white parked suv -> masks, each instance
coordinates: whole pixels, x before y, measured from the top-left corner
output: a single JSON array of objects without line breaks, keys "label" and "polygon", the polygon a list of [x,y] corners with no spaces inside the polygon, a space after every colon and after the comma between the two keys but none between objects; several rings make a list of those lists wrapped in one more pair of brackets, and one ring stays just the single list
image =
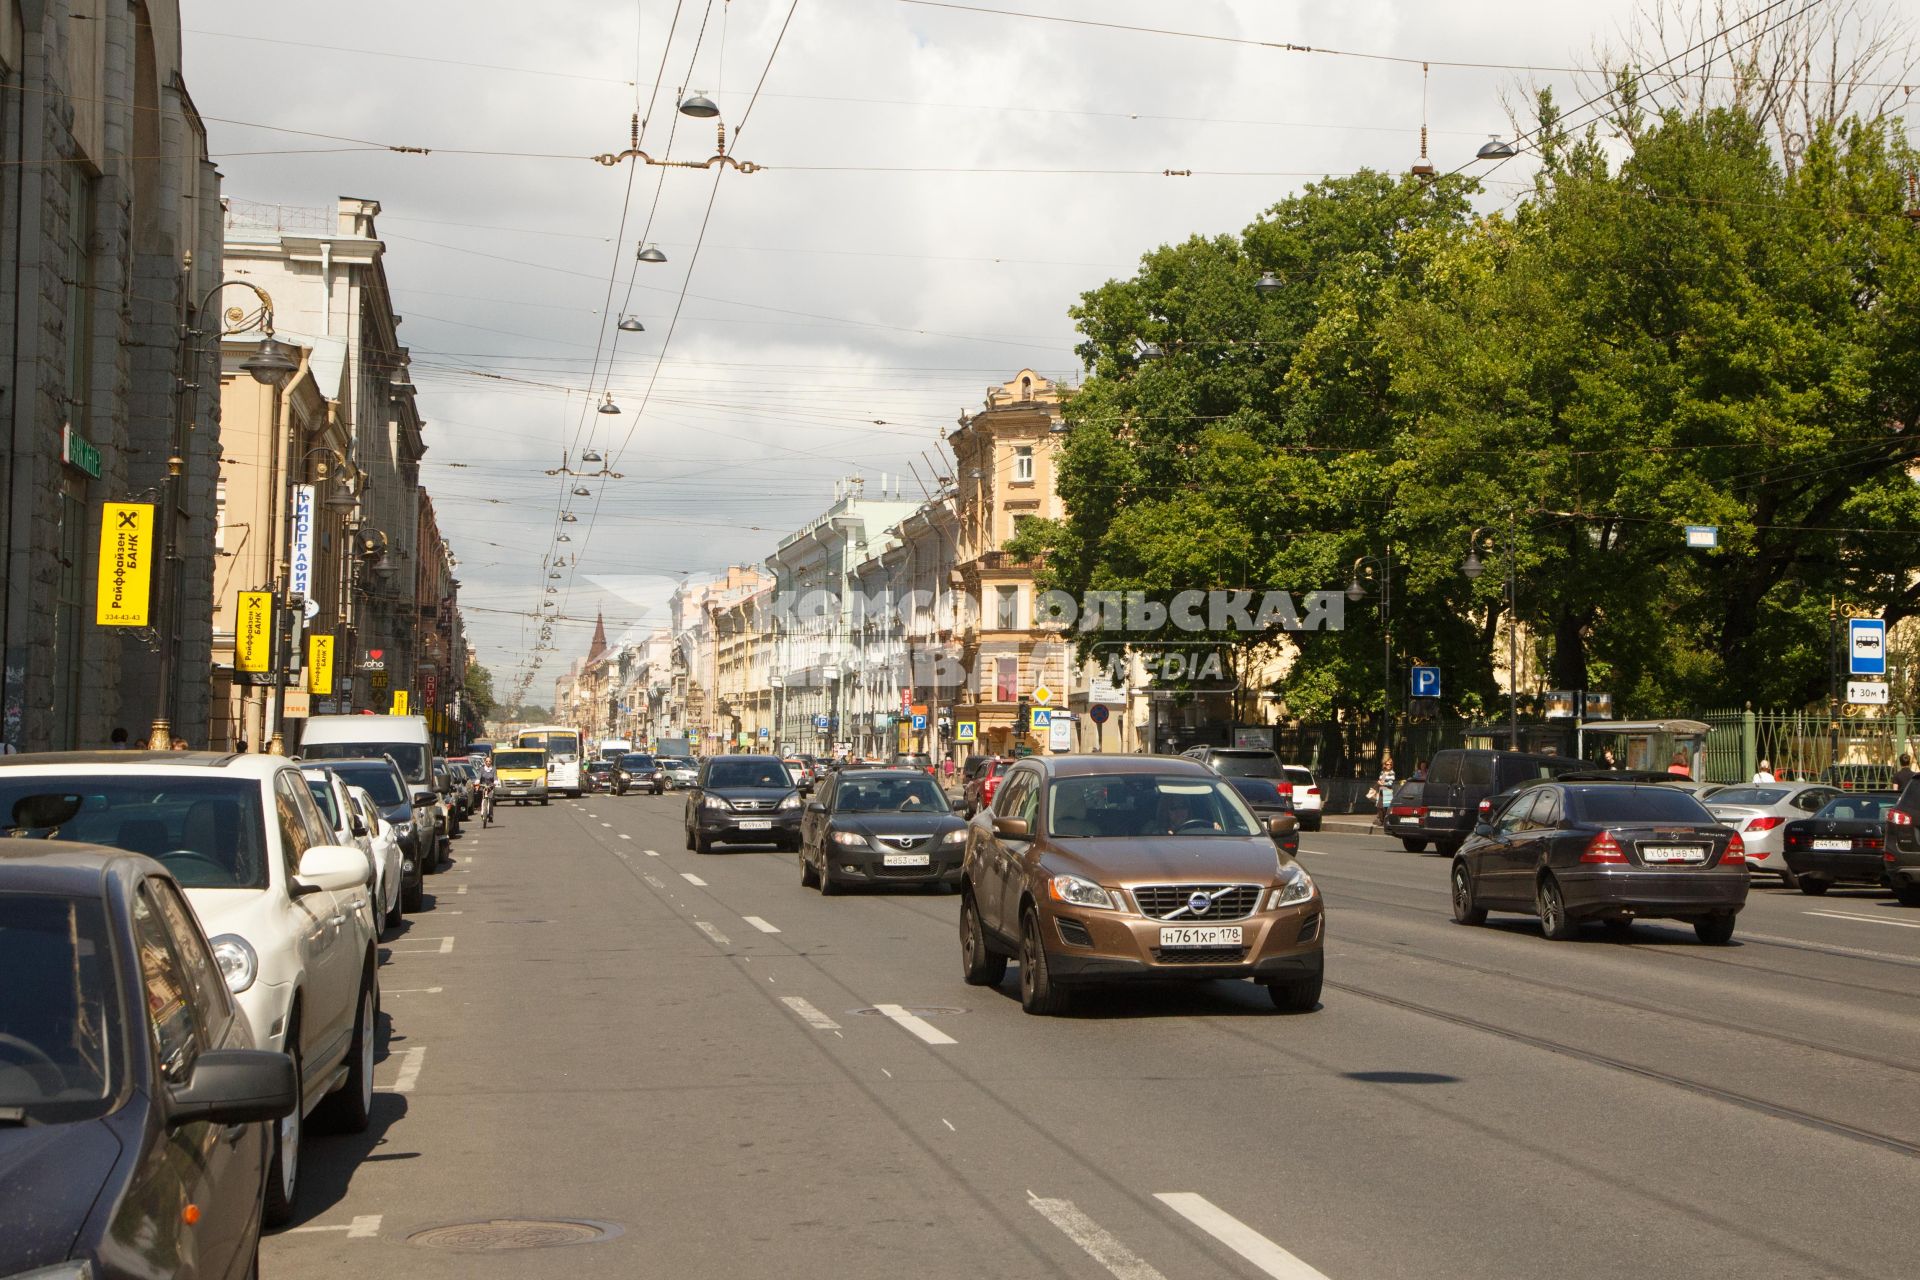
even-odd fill
[{"label": "white parked suv", "polygon": [[1314,775],[1307,767],[1295,765],[1284,765],[1286,780],[1291,784],[1293,805],[1302,830],[1317,831],[1321,829],[1323,818],[1323,797]]},{"label": "white parked suv", "polygon": [[302,1107],[278,1125],[264,1213],[269,1224],[290,1219],[298,1185],[302,1128],[307,1116],[341,1131],[363,1131],[369,1120],[379,998],[375,921],[366,856],[359,848],[338,845],[296,764],[278,756],[119,751],[0,756],[0,835],[90,842],[147,854],[164,864],[186,892],[230,989],[249,1019],[257,1045],[293,1055],[302,1085]]},{"label": "white parked suv", "polygon": [[345,781],[324,766],[306,765],[301,769],[317,807],[333,832],[333,843],[358,847],[366,857],[376,916],[376,934],[381,928],[398,926],[400,920],[398,850],[390,867],[384,852],[376,850],[378,823],[369,824]]},{"label": "white parked suv", "polygon": [[388,928],[398,927],[402,920],[402,895],[404,876],[404,857],[397,828],[383,817],[380,807],[363,787],[349,785],[347,791],[369,834],[372,855],[379,874],[380,891],[379,900],[383,923]]}]

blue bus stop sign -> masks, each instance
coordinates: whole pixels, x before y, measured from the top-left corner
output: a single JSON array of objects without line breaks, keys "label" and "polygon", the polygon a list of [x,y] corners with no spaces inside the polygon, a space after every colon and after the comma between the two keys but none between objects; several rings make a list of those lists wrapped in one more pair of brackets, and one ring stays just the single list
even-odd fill
[{"label": "blue bus stop sign", "polygon": [[1854,675],[1886,675],[1885,635],[1886,625],[1882,619],[1850,619],[1849,624],[1849,672]]}]

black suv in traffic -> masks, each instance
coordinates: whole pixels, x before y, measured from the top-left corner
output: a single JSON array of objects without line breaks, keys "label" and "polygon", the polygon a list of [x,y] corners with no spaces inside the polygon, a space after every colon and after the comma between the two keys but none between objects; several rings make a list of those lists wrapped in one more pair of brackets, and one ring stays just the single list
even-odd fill
[{"label": "black suv in traffic", "polygon": [[1422,781],[1404,783],[1394,796],[1387,820],[1387,834],[1400,838],[1408,851],[1422,852],[1431,842],[1441,854],[1451,856],[1475,829],[1480,802],[1532,780],[1553,778],[1567,772],[1589,768],[1576,758],[1487,749],[1444,749],[1435,754]]},{"label": "black suv in traffic", "polygon": [[760,843],[791,851],[799,849],[802,805],[797,787],[780,756],[739,754],[713,757],[703,762],[688,794],[685,821],[686,848],[706,854],[715,843]]}]

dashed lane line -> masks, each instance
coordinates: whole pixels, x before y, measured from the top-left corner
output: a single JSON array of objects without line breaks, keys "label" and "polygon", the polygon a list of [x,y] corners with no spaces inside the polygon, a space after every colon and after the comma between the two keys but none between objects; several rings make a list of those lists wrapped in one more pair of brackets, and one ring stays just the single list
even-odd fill
[{"label": "dashed lane line", "polygon": [[825,1031],[838,1031],[840,1025],[804,998],[796,997],[781,997],[783,1004],[814,1029]]},{"label": "dashed lane line", "polygon": [[414,1089],[422,1067],[426,1050],[423,1046],[406,1049],[400,1056],[400,1065],[394,1084],[377,1092],[408,1093]]},{"label": "dashed lane line", "polygon": [[441,994],[445,989],[439,986],[423,988],[409,988],[396,989],[382,985],[381,990],[382,997],[398,994]]},{"label": "dashed lane line", "polygon": [[1276,1280],[1328,1280],[1323,1273],[1304,1262],[1282,1247],[1195,1193],[1157,1193],[1156,1198],[1245,1259],[1264,1274]]},{"label": "dashed lane line", "polygon": [[707,887],[707,882],[697,875],[690,873],[682,872],[681,875],[688,883],[698,887]]},{"label": "dashed lane line", "polygon": [[746,916],[742,918],[748,924],[761,932],[768,934],[778,934],[783,931],[759,916]]},{"label": "dashed lane line", "polygon": [[455,939],[450,936],[437,939],[405,939],[405,941],[430,942],[438,942],[438,947],[425,950],[405,950],[394,947],[388,947],[390,955],[446,955],[454,950]]},{"label": "dashed lane line", "polygon": [[715,926],[709,922],[701,921],[694,921],[695,925],[713,941],[717,944],[723,946],[730,946],[730,939]]},{"label": "dashed lane line", "polygon": [[333,1225],[309,1225],[287,1229],[285,1234],[322,1233],[340,1232],[350,1239],[378,1238],[384,1215],[356,1215],[350,1223]]},{"label": "dashed lane line", "polygon": [[1164,1280],[1162,1273],[1137,1255],[1123,1243],[1081,1211],[1073,1201],[1038,1197],[1029,1191],[1029,1204],[1118,1280]]},{"label": "dashed lane line", "polygon": [[956,1040],[917,1015],[896,1004],[876,1004],[874,1008],[876,1012],[893,1021],[926,1043],[932,1045],[944,1045],[957,1044]]},{"label": "dashed lane line", "polygon": [[1806,915],[1862,923],[1886,925],[1920,930],[1920,922],[1886,919],[1872,916],[1830,911],[1807,910],[1802,913]]}]

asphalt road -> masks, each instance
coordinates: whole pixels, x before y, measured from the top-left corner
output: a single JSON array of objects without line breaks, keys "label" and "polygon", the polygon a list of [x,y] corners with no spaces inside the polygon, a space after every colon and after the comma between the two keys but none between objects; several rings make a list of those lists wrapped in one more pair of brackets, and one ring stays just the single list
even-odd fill
[{"label": "asphalt road", "polygon": [[[792,854],[683,851],[681,797],[608,797],[507,811],[491,831],[470,830],[382,968],[387,1033],[372,1132],[310,1141],[300,1224],[263,1245],[268,1277],[856,1277],[1289,1278],[1914,1277],[1920,1158],[1920,913],[1840,890],[1820,899],[1757,886],[1732,947],[1702,947],[1687,926],[1636,925],[1627,939],[1548,943],[1520,917],[1466,929],[1447,920],[1444,861],[1372,835],[1308,834],[1303,858],[1329,900],[1328,987],[1319,1012],[1286,1017],[1247,984],[1096,995],[1065,1020],[1024,1016],[1014,988],[970,989],[959,980],[955,897],[917,893],[823,897],[801,887]],[[475,1253],[413,1241],[436,1226],[493,1220],[582,1220],[618,1231],[592,1243]],[[470,1249],[511,1233],[455,1234]]]}]

